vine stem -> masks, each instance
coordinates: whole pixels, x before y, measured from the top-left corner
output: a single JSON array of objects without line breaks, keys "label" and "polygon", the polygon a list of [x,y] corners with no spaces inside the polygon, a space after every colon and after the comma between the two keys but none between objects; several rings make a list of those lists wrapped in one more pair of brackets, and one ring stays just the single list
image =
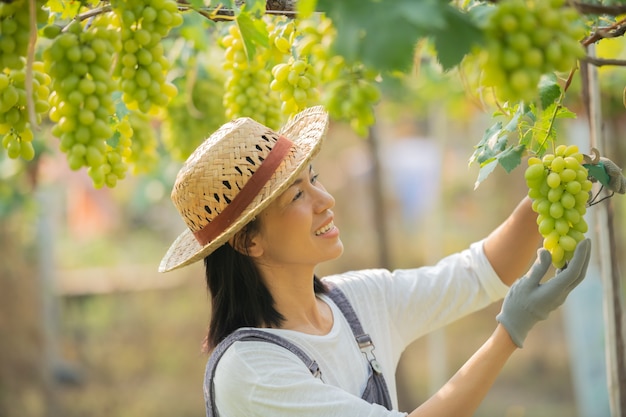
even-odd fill
[{"label": "vine stem", "polygon": [[[558,111],[561,107],[561,104],[564,96],[565,90],[563,90],[560,95],[559,99],[555,102],[555,108],[553,113],[550,119],[550,122],[544,138],[540,145],[540,149],[542,149],[549,137],[550,132],[553,128],[554,122],[555,122]],[[576,70],[572,70],[573,73]]]},{"label": "vine stem", "polygon": [[35,46],[37,38],[37,27],[36,16],[37,12],[36,5],[36,0],[29,0],[29,22],[30,26],[29,31],[29,39],[26,64],[25,85],[29,122],[33,131],[38,130],[38,125],[35,111],[35,107],[33,97],[33,64],[35,57]]}]

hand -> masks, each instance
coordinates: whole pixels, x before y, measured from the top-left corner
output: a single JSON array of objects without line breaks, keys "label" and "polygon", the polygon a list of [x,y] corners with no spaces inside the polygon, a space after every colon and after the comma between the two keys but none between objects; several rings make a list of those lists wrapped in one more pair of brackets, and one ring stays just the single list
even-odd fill
[{"label": "hand", "polygon": [[513,284],[504,300],[501,311],[495,319],[505,327],[514,343],[521,348],[526,337],[531,328],[539,321],[547,318],[550,312],[554,310],[564,302],[570,292],[582,281],[585,276],[590,256],[591,243],[589,239],[584,239],[577,245],[573,257],[564,269],[557,271],[556,275],[545,283],[540,283],[551,264],[551,254],[543,248],[538,251],[538,258],[527,274]]},{"label": "hand", "polygon": [[609,177],[608,188],[613,191],[622,194],[626,194],[626,178],[622,174],[622,169],[617,166],[614,162],[609,159],[605,157],[600,157],[600,161],[604,166],[605,170]]}]

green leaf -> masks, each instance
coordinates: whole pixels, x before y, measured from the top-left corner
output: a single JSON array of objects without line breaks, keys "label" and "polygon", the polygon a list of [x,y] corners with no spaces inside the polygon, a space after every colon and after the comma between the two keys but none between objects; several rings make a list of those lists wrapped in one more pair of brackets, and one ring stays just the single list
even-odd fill
[{"label": "green leaf", "polygon": [[337,33],[335,52],[343,56],[350,62],[362,62],[367,66],[382,72],[398,70],[405,71],[412,67],[415,46],[419,38],[447,29],[446,15],[447,3],[439,0],[397,0],[393,2],[387,2],[376,0],[318,0],[318,10],[325,12],[336,23]]},{"label": "green leaf", "polygon": [[122,119],[131,112],[129,110],[126,106],[122,99],[122,92],[118,91],[114,91],[112,94],[112,98],[114,103],[115,109],[115,114],[119,120],[123,120]]},{"label": "green leaf", "polygon": [[481,141],[477,146],[473,154],[470,159],[470,163],[477,162],[481,165],[495,157],[497,154],[505,148],[507,141],[507,134],[502,128],[502,123],[498,121],[488,129],[485,132]]},{"label": "green leaf", "polygon": [[269,47],[269,35],[265,26],[261,20],[253,19],[247,11],[243,10],[236,16],[236,21],[242,36],[244,43],[247,56],[249,60],[256,55],[256,45],[260,45],[264,47]]},{"label": "green leaf", "polygon": [[296,3],[296,10],[298,17],[304,19],[310,17],[315,11],[317,4],[317,0],[298,0]]},{"label": "green leaf", "polygon": [[248,13],[256,18],[261,18],[265,14],[266,10],[266,0],[247,0],[242,7],[242,10],[244,10]]},{"label": "green leaf", "polygon": [[577,118],[577,114],[573,112],[567,108],[561,105],[557,112],[556,117],[556,118],[560,119],[561,118]]},{"label": "green leaf", "polygon": [[498,164],[498,160],[497,159],[493,158],[481,166],[477,179],[474,185],[474,189],[477,189],[481,182],[483,181],[491,174]]},{"label": "green leaf", "polygon": [[508,173],[509,173],[518,166],[520,165],[522,157],[526,147],[522,145],[517,145],[515,146],[511,146],[507,148],[497,156],[498,161],[506,171]]},{"label": "green leaf", "polygon": [[83,2],[78,1],[56,0],[49,0],[46,5],[52,13],[56,13],[61,15],[61,20],[72,19],[77,15],[80,8]]},{"label": "green leaf", "polygon": [[532,130],[532,150],[539,155],[542,155],[548,148],[550,144],[554,142],[556,135],[554,129],[550,128],[548,125],[550,122],[549,118],[543,117],[538,120]]},{"label": "green leaf", "polygon": [[558,100],[561,96],[562,89],[558,83],[555,74],[551,74],[549,75],[545,75],[541,77],[538,87],[540,100],[542,109],[545,109]]},{"label": "green leaf", "polygon": [[470,52],[473,46],[483,42],[482,33],[473,23],[467,15],[452,7],[445,8],[447,27],[443,30],[435,31],[433,37],[439,63],[440,63],[445,71],[449,70],[459,64],[466,54]]}]

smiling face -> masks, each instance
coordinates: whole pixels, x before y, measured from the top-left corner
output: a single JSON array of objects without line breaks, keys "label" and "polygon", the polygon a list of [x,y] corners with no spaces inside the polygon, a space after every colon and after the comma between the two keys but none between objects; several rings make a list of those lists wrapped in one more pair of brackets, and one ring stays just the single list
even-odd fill
[{"label": "smiling face", "polygon": [[321,262],[337,258],[343,251],[343,245],[339,236],[339,230],[334,224],[334,215],[332,211],[335,201],[318,180],[313,168],[310,166],[301,173],[290,187],[260,214],[260,231],[253,239],[253,248],[251,252],[259,263],[265,266],[285,268],[313,268]]}]

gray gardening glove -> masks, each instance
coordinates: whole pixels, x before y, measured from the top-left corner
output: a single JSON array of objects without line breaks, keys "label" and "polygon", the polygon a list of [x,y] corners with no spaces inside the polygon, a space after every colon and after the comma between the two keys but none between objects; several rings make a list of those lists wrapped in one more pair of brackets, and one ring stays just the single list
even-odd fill
[{"label": "gray gardening glove", "polygon": [[559,307],[565,300],[570,291],[574,289],[582,280],[585,276],[590,256],[591,243],[589,239],[584,239],[577,245],[573,257],[564,269],[557,271],[556,275],[545,283],[540,282],[551,265],[551,255],[546,249],[539,249],[537,260],[526,275],[513,284],[504,300],[501,311],[495,319],[503,325],[516,345],[521,348],[526,337],[531,328],[539,321],[547,318],[550,312]]},{"label": "gray gardening glove", "polygon": [[626,178],[622,173],[622,169],[616,165],[613,161],[608,158],[599,156],[599,151],[595,148],[591,148],[593,156],[583,154],[583,165],[589,170],[589,176],[592,181],[598,181],[612,191],[621,194],[626,194]]},{"label": "gray gardening glove", "polygon": [[604,166],[605,170],[609,177],[608,186],[609,189],[620,194],[626,194],[626,179],[622,173],[622,169],[617,166],[614,162],[609,159],[605,157],[600,157],[600,161]]}]

